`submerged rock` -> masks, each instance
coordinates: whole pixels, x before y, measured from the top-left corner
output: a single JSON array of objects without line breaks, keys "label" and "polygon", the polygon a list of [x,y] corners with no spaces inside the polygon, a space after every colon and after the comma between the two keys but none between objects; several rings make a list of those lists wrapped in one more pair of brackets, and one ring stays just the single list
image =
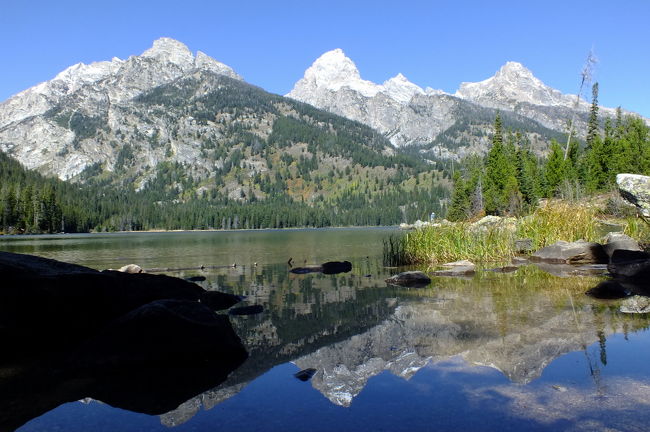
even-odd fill
[{"label": "submerged rock", "polygon": [[451,262],[442,265],[448,269],[435,271],[433,274],[436,276],[472,276],[475,272],[475,264],[470,261],[466,260],[460,260],[462,261]]},{"label": "submerged rock", "polygon": [[634,205],[643,216],[650,217],[650,177],[636,174],[624,174],[626,173],[616,175],[616,180],[620,194],[625,200]]},{"label": "submerged rock", "polygon": [[461,260],[459,261],[451,262],[443,264],[442,266],[445,267],[475,267],[475,264],[468,260]]},{"label": "submerged rock", "polygon": [[406,271],[393,276],[385,280],[386,283],[393,285],[408,287],[414,287],[418,288],[428,286],[431,282],[431,278],[424,273],[420,271]]},{"label": "submerged rock", "polygon": [[583,264],[605,264],[610,260],[601,244],[597,243],[580,240],[575,242],[558,241],[535,252],[530,258],[533,261],[540,261],[552,263]]},{"label": "submerged rock", "polygon": [[499,267],[490,269],[486,269],[485,271],[499,273],[511,273],[517,271],[519,267],[515,266],[502,266],[504,267]]},{"label": "submerged rock", "polygon": [[475,266],[459,266],[443,270],[439,270],[432,273],[435,276],[471,276],[475,274]]}]

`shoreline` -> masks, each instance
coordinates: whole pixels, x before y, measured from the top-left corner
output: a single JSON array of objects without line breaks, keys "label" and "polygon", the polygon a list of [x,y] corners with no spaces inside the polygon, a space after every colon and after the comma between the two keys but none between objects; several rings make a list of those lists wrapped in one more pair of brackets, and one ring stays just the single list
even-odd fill
[{"label": "shoreline", "polygon": [[184,229],[172,230],[158,229],[144,230],[122,231],[109,231],[101,232],[93,231],[89,232],[67,233],[66,232],[60,233],[0,234],[0,241],[4,238],[22,238],[45,237],[79,236],[84,235],[92,236],[97,235],[136,234],[184,233],[226,233],[249,232],[295,231],[340,230],[372,229],[399,230],[399,225],[392,225],[388,226],[341,226],[319,227],[298,227],[276,228],[264,228],[232,229],[228,230],[220,229]]}]

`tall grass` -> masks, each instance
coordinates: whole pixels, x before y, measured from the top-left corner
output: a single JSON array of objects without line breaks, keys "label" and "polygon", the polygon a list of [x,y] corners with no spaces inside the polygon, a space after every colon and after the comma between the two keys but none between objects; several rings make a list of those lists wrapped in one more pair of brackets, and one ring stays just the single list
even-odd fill
[{"label": "tall grass", "polygon": [[598,241],[600,237],[597,218],[598,210],[594,207],[558,200],[554,200],[535,210],[532,214],[520,219],[517,225],[517,237],[533,239],[533,248],[541,248],[562,240],[571,242],[579,240]]},{"label": "tall grass", "polygon": [[[392,248],[400,253],[393,261],[395,265],[430,263],[441,263],[466,259],[481,261],[494,261],[514,256],[513,244],[514,240],[512,231],[496,227],[480,229],[470,229],[470,223],[458,223],[436,227],[428,227],[410,232],[401,238],[401,244]],[[384,255],[390,255],[390,251],[385,248]],[[390,258],[384,262],[391,262]]]},{"label": "tall grass", "polygon": [[650,225],[641,219],[637,217],[629,217],[625,220],[624,227],[624,233],[638,241],[643,245],[646,246],[650,245]]},{"label": "tall grass", "polygon": [[408,233],[399,239],[393,239],[384,245],[384,262],[393,265],[418,264],[437,264],[465,259],[478,262],[499,261],[509,259],[515,255],[514,241],[518,238],[532,238],[534,248],[540,248],[561,240],[570,241],[580,240],[599,241],[599,233],[596,208],[559,200],[554,200],[548,202],[531,214],[517,221],[515,230],[499,225],[488,227],[478,227],[469,223],[458,223],[420,229]]}]

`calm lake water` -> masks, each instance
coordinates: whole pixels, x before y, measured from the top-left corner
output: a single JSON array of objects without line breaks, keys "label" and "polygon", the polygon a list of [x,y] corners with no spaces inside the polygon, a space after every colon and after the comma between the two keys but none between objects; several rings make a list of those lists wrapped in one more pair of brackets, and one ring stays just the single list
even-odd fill
[{"label": "calm lake water", "polygon": [[[598,283],[598,278],[555,277],[528,265],[511,274],[480,272],[473,278],[436,278],[428,288],[410,289],[386,286],[384,279],[397,271],[381,267],[382,240],[396,231],[389,229],[332,229],[276,231],[152,233],[0,237],[0,250],[39,255],[102,269],[136,263],[145,268],[187,268],[165,273],[182,277],[204,275],[204,287],[248,296],[244,303],[263,305],[264,313],[230,318],[250,357],[219,386],[194,397],[167,414],[154,416],[122,410],[94,400],[68,402],[23,425],[19,431],[518,431],[600,430],[646,431],[650,422],[650,320],[646,314],[626,314],[619,312],[620,302],[592,300],[583,293]],[[347,259],[353,263],[352,272],[336,275],[288,273],[287,261],[291,257],[295,266]],[[315,368],[314,377],[304,382],[294,377],[296,371]]]}]

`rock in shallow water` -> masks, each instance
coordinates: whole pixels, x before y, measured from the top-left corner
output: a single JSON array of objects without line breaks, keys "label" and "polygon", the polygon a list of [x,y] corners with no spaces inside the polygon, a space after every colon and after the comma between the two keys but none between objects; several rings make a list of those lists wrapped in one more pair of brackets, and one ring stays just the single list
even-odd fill
[{"label": "rock in shallow water", "polygon": [[605,264],[610,260],[602,245],[598,243],[579,240],[575,242],[558,241],[535,252],[530,258],[531,261],[539,261],[553,263],[582,264]]},{"label": "rock in shallow water", "polygon": [[406,271],[393,276],[385,280],[386,283],[393,285],[408,287],[423,287],[429,285],[431,282],[431,278],[424,273],[420,271]]}]

